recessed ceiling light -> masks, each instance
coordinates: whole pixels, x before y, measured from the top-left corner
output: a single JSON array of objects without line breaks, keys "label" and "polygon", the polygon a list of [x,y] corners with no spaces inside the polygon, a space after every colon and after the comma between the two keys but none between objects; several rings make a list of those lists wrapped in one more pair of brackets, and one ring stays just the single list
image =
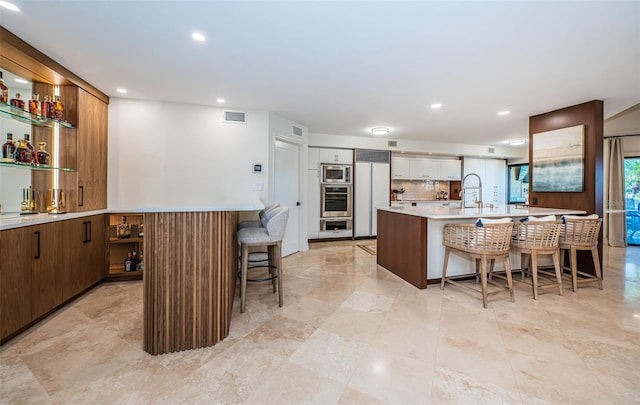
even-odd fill
[{"label": "recessed ceiling light", "polygon": [[431,104],[430,107],[432,109],[437,109],[442,107],[443,105],[440,103],[433,103],[435,104]]},{"label": "recessed ceiling light", "polygon": [[509,144],[515,146],[523,145],[528,142],[527,141],[526,139],[512,139],[514,140],[509,140]]},{"label": "recessed ceiling light", "polygon": [[126,94],[127,92],[127,90],[123,88],[117,88],[117,90],[116,91],[122,94]]},{"label": "recessed ceiling light", "polygon": [[19,7],[18,7],[12,3],[8,2],[9,1],[0,0],[0,7],[13,11],[20,11]]},{"label": "recessed ceiling light", "polygon": [[385,135],[389,133],[389,128],[385,127],[376,127],[371,129],[371,133],[378,136]]},{"label": "recessed ceiling light", "polygon": [[227,101],[223,98],[218,98],[215,100],[219,103],[224,103]]},{"label": "recessed ceiling light", "polygon": [[28,82],[27,80],[20,78],[16,78],[13,80],[19,83],[27,84]]},{"label": "recessed ceiling light", "polygon": [[501,111],[497,113],[497,115],[502,116],[510,114],[510,111],[506,110],[502,111]]},{"label": "recessed ceiling light", "polygon": [[197,32],[193,32],[191,35],[194,40],[199,41],[205,41],[206,39],[205,35],[204,35],[201,33]]}]

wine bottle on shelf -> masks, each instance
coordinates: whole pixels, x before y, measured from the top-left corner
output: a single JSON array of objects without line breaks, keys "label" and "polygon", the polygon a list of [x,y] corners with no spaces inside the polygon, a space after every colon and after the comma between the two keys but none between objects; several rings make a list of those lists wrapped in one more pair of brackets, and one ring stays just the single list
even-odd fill
[{"label": "wine bottle on shelf", "polygon": [[138,269],[139,259],[137,253],[138,252],[134,250],[132,253],[131,266],[131,271],[135,271]]},{"label": "wine bottle on shelf", "polygon": [[17,147],[13,139],[13,133],[7,133],[6,140],[2,147],[2,162],[15,162],[15,154]]},{"label": "wine bottle on shelf", "polygon": [[54,111],[55,119],[60,121],[64,121],[64,105],[61,101],[59,96],[54,96],[54,103],[53,101],[54,107]]},{"label": "wine bottle on shelf", "polygon": [[16,93],[16,97],[10,100],[10,104],[14,107],[24,110],[25,108],[25,104],[24,100],[21,99],[21,95],[20,93]]},{"label": "wine bottle on shelf", "polygon": [[122,238],[129,238],[131,235],[131,226],[126,221],[126,216],[122,216],[122,223],[117,225],[116,228],[116,234],[117,238],[121,239]]},{"label": "wine bottle on shelf", "polygon": [[0,102],[7,104],[8,104],[9,100],[8,101],[9,94],[9,90],[7,86],[5,84],[3,78],[3,74],[0,70]]},{"label": "wine bottle on shelf", "polygon": [[127,253],[127,258],[125,258],[124,263],[124,268],[125,272],[129,272],[132,271],[132,253],[130,252]]},{"label": "wine bottle on shelf", "polygon": [[46,142],[39,142],[38,145],[39,149],[36,153],[35,158],[36,156],[36,164],[41,165],[49,166],[50,164],[50,153],[45,150],[46,146]]},{"label": "wine bottle on shelf", "polygon": [[32,118],[38,118],[41,114],[42,116],[41,103],[38,94],[33,94],[31,100],[30,98],[28,106]]}]

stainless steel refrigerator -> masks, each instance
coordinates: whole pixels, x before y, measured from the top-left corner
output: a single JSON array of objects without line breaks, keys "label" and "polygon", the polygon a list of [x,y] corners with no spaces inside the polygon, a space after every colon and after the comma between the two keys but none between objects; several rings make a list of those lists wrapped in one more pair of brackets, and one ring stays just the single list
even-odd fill
[{"label": "stainless steel refrigerator", "polygon": [[354,196],[354,237],[372,237],[377,235],[377,216],[376,207],[385,206],[389,206],[390,202],[390,151],[364,150],[355,150]]}]

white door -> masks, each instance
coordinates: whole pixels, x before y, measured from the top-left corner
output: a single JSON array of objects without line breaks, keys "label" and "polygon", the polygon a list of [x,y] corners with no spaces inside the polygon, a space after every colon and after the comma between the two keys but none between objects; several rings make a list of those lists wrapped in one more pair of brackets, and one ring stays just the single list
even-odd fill
[{"label": "white door", "polygon": [[300,210],[298,205],[300,200],[300,146],[281,141],[275,141],[274,184],[274,201],[283,206],[289,207],[289,213],[287,226],[282,245],[282,255],[286,256],[299,251],[300,219]]}]

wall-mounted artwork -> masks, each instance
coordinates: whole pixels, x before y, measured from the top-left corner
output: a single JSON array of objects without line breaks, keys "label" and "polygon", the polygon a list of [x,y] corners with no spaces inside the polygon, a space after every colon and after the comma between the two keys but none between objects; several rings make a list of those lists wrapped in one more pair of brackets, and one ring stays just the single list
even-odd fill
[{"label": "wall-mounted artwork", "polygon": [[532,139],[532,191],[537,192],[584,192],[584,125],[580,125],[546,132],[533,134]]}]

